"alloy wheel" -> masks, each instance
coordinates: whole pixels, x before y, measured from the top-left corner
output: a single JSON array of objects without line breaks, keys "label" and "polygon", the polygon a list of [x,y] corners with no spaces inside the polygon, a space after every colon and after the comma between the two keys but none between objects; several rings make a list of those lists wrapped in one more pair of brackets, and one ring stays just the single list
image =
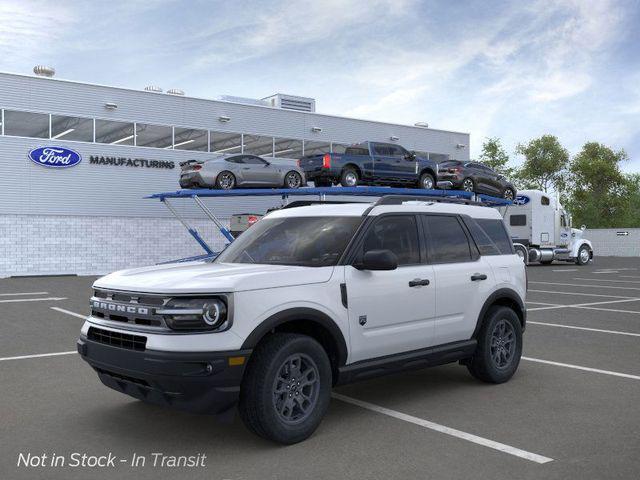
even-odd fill
[{"label": "alloy wheel", "polygon": [[504,191],[503,198],[509,200],[513,200],[514,198],[514,193],[512,189],[508,188]]},{"label": "alloy wheel", "polygon": [[289,356],[282,364],[273,383],[273,406],[278,416],[286,424],[297,424],[302,422],[310,416],[317,404],[320,388],[320,379],[317,366],[313,359],[307,355],[301,353],[297,353]]},{"label": "alloy wheel", "polygon": [[356,174],[352,172],[348,172],[345,176],[345,184],[346,182],[349,187],[355,187],[357,184],[357,176]]},{"label": "alloy wheel", "polygon": [[462,185],[463,190],[468,192],[472,192],[474,187],[473,182],[471,179],[465,179]]},{"label": "alloy wheel", "polygon": [[233,188],[235,184],[235,180],[231,173],[223,173],[221,174],[220,175],[219,182],[218,182],[221,189],[231,189]]},{"label": "alloy wheel", "polygon": [[422,184],[422,188],[427,189],[433,189],[434,185],[434,181],[433,180],[430,176],[427,175],[423,177]]},{"label": "alloy wheel", "polygon": [[579,253],[579,257],[582,263],[587,263],[589,260],[589,256],[590,258],[589,252],[587,248],[582,248]]},{"label": "alloy wheel", "polygon": [[299,188],[301,184],[301,179],[299,175],[295,172],[291,172],[287,174],[286,181],[288,188],[295,189]]},{"label": "alloy wheel", "polygon": [[499,369],[504,369],[509,367],[513,360],[516,347],[514,327],[506,320],[502,319],[495,324],[491,337],[491,357],[495,366]]}]

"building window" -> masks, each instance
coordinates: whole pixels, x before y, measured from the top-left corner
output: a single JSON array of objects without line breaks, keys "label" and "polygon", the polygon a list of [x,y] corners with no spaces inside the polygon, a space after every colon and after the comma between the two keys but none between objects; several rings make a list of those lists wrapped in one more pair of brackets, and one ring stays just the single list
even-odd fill
[{"label": "building window", "polygon": [[160,148],[171,148],[173,139],[173,134],[172,127],[148,124],[136,123],[136,145],[138,146]]},{"label": "building window", "polygon": [[56,139],[89,142],[93,142],[93,119],[55,115],[51,115],[51,139]]},{"label": "building window", "polygon": [[440,163],[444,161],[446,161],[450,159],[450,155],[444,154],[433,153],[429,153],[429,159],[436,162],[436,163]]},{"label": "building window", "polygon": [[275,138],[274,141],[274,157],[283,158],[287,158],[298,159],[303,156],[303,142],[300,140],[289,139],[279,138]]},{"label": "building window", "polygon": [[132,123],[107,120],[95,120],[95,141],[98,143],[125,145],[134,145],[134,124]]},{"label": "building window", "polygon": [[273,157],[273,138],[269,137],[250,135],[244,134],[244,153],[262,156]]},{"label": "building window", "polygon": [[4,110],[4,135],[17,136],[49,139],[49,114],[43,114],[8,110]]},{"label": "building window", "polygon": [[172,148],[182,150],[203,151],[208,152],[208,132],[205,130],[199,130],[176,127],[174,130],[174,144]]},{"label": "building window", "polygon": [[242,153],[242,134],[217,132],[211,131],[210,134],[210,152],[222,154],[233,154]]},{"label": "building window", "polygon": [[305,139],[304,144],[304,155],[315,155],[327,153],[331,152],[331,146],[330,142],[306,141]]}]

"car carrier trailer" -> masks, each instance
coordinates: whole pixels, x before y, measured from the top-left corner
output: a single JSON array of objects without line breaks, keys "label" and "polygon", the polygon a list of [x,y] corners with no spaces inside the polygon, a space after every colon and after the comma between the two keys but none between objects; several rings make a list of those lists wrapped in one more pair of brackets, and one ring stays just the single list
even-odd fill
[{"label": "car carrier trailer", "polygon": [[[322,202],[327,203],[353,203],[355,200],[326,200],[326,197],[373,197],[394,196],[403,201],[419,201],[452,202],[479,205],[490,207],[507,207],[513,203],[509,200],[471,192],[452,190],[433,190],[402,188],[376,187],[327,187],[313,188],[309,187],[294,190],[286,189],[248,189],[226,190],[198,189],[185,189],[172,192],[156,193],[145,198],[160,200],[181,223],[205,252],[201,255],[172,261],[176,262],[197,260],[213,258],[218,254],[201,235],[175,207],[173,201],[181,199],[192,200],[204,214],[208,218],[214,223],[223,237],[229,242],[234,241],[234,236],[223,223],[205,203],[202,199],[211,198],[221,198],[255,196],[266,197],[280,197],[282,203],[281,207]],[[301,200],[297,197],[316,197],[316,199]],[[295,202],[289,202],[293,198]]]}]

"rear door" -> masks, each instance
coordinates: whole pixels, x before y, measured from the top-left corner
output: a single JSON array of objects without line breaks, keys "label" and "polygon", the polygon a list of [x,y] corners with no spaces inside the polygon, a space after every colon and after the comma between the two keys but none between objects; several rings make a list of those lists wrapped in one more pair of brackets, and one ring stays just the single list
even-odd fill
[{"label": "rear door", "polygon": [[424,348],[432,345],[434,340],[435,298],[433,268],[424,262],[425,256],[419,240],[421,227],[416,216],[412,214],[391,214],[377,217],[367,229],[357,245],[354,264],[367,250],[388,249],[395,253],[399,262],[398,269],[390,271],[371,271],[359,270],[349,264],[345,268],[345,280],[347,292],[351,348],[350,361],[356,361]]},{"label": "rear door", "polygon": [[459,217],[455,215],[423,215],[421,217],[427,236],[429,260],[433,266],[436,290],[435,344],[442,344],[469,339],[474,331],[480,310],[494,282],[493,273],[490,267],[480,256],[466,228]]}]

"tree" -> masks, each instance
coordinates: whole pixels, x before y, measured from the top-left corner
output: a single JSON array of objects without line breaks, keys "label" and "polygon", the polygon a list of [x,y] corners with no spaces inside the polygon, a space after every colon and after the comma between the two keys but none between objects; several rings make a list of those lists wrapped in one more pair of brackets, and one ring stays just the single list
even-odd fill
[{"label": "tree", "polygon": [[[638,179],[631,176],[626,177],[620,170],[620,163],[628,159],[624,150],[615,151],[605,145],[595,142],[588,142],[583,146],[581,151],[572,159],[569,170],[570,174],[570,194],[568,204],[577,224],[586,224],[592,227],[616,227],[627,226],[632,222],[633,212],[632,200],[634,196],[634,192],[638,192]],[[636,210],[635,217],[639,216]]]},{"label": "tree", "polygon": [[524,156],[525,158],[523,165],[518,171],[518,175],[525,186],[542,190],[547,192],[552,188],[557,191],[563,190],[565,186],[569,156],[568,150],[563,147],[555,136],[551,135],[544,135],[525,144],[519,144],[516,149],[516,153]]},{"label": "tree", "polygon": [[485,165],[491,168],[497,172],[507,177],[513,177],[515,170],[513,167],[509,167],[508,164],[510,160],[509,156],[504,149],[499,138],[495,137],[486,137],[482,147],[482,152],[479,157],[479,160]]}]

